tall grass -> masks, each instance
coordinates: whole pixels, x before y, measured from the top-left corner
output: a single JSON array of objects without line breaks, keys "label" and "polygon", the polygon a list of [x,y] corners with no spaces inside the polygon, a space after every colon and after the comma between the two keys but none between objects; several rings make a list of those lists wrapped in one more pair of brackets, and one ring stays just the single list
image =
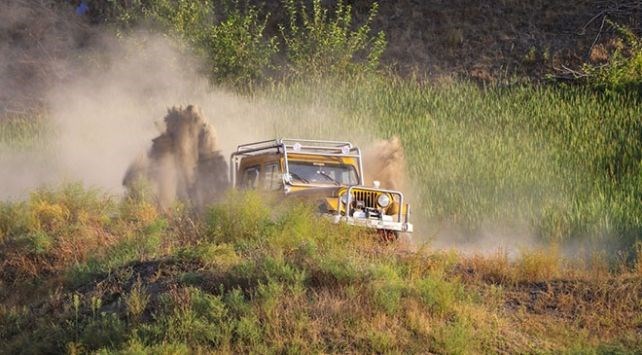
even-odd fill
[{"label": "tall grass", "polygon": [[[349,80],[292,81],[271,86],[257,93],[255,100],[268,101],[274,112],[274,131],[265,134],[303,136],[313,138],[345,139],[366,142],[371,138],[400,137],[406,152],[408,172],[415,190],[410,202],[414,205],[414,223],[457,226],[475,235],[475,231],[491,226],[514,227],[527,230],[545,241],[581,241],[606,243],[615,249],[631,247],[642,235],[642,107],[634,94],[620,93],[601,94],[582,87],[549,86],[481,87],[466,81],[422,86],[411,81],[377,76],[368,76]],[[11,120],[0,123],[0,145],[16,147],[45,146],[50,131],[42,121]],[[432,230],[423,230],[424,234],[432,234]]]},{"label": "tall grass", "polygon": [[2,153],[9,152],[13,152],[17,150],[27,150],[37,148],[41,149],[48,143],[52,133],[52,125],[47,121],[45,113],[42,110],[35,109],[22,112],[4,112],[0,118],[0,158],[2,158]]},{"label": "tall grass", "polygon": [[483,87],[465,82],[423,85],[407,80],[369,76],[354,80],[331,80],[314,83],[298,82],[277,86],[265,95],[286,105],[300,105],[305,102],[330,108],[339,118],[324,130],[322,122],[314,122],[309,132],[285,121],[274,129],[280,134],[321,132],[347,138],[368,135],[378,137],[400,136],[406,151],[408,171],[419,193],[412,202],[420,207],[413,218],[457,225],[473,231],[486,225],[525,226],[545,240],[570,240],[611,241],[619,247],[630,246],[642,236],[642,120],[642,107],[636,94],[616,93],[606,95],[578,86],[535,86],[526,84],[512,87]]},{"label": "tall grass", "polygon": [[[583,241],[609,244],[614,250],[631,246],[642,237],[642,107],[636,95],[624,93],[601,94],[582,87],[549,86],[481,87],[467,81],[423,86],[411,81],[377,76],[368,76],[349,80],[292,81],[271,86],[257,93],[254,99],[269,102],[274,118],[274,130],[265,134],[353,140],[365,142],[373,138],[400,137],[406,152],[408,172],[415,190],[410,202],[414,205],[414,223],[455,226],[476,235],[475,231],[491,226],[512,227],[537,235],[542,241]],[[16,147],[44,146],[51,131],[40,121],[10,120],[0,124],[0,145]],[[438,227],[419,232],[430,234]]]},{"label": "tall grass", "polygon": [[[637,268],[626,267],[594,277],[592,267],[565,266],[548,256],[535,253],[511,263],[501,256],[463,259],[453,254],[410,251],[397,244],[383,245],[373,233],[314,217],[314,206],[293,202],[274,204],[252,193],[233,193],[201,219],[184,213],[178,208],[161,215],[144,201],[107,199],[91,191],[72,186],[43,192],[25,202],[15,202],[2,207],[13,217],[0,219],[0,261],[0,353],[79,352],[118,353],[167,351],[171,353],[218,352],[411,352],[466,353],[495,352],[563,352],[578,348],[590,352],[606,346],[622,353],[639,347],[640,305],[639,298],[642,285]],[[37,250],[22,242],[35,229],[49,242]],[[39,208],[40,201],[47,201],[47,209]],[[84,234],[84,243],[75,243]],[[563,334],[582,334],[572,338]]]}]

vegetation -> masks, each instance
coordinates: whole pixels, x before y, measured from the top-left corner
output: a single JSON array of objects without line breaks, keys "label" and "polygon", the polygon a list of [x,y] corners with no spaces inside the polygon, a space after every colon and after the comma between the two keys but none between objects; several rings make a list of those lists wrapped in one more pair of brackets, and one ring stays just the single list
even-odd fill
[{"label": "vegetation", "polygon": [[[415,219],[430,219],[438,223],[458,225],[471,232],[488,225],[528,226],[544,240],[563,241],[570,239],[616,242],[620,247],[633,245],[641,236],[642,165],[642,129],[640,101],[635,93],[625,92],[602,95],[582,86],[541,86],[521,85],[508,88],[494,87],[480,88],[472,83],[460,82],[424,86],[405,80],[369,77],[361,80],[323,83],[311,87],[305,83],[284,85],[269,96],[288,104],[304,99],[309,103],[320,102],[342,113],[341,139],[359,135],[354,132],[376,132],[377,137],[399,136],[404,144],[409,172],[419,195],[412,202],[421,206],[415,210]],[[303,134],[291,131],[299,127],[276,127],[290,134]],[[336,134],[336,127],[326,127],[328,134]],[[322,126],[312,130],[325,132]]]},{"label": "vegetation", "polygon": [[[630,29],[612,22],[608,21],[609,25],[616,30],[619,36],[611,41],[612,53],[601,53],[604,62],[599,65],[589,64],[585,64],[583,76],[589,84],[599,89],[607,92],[612,91],[636,92],[639,94],[642,90],[642,40]],[[606,51],[605,47],[600,47],[601,51]]]},{"label": "vegetation", "polygon": [[268,15],[255,6],[234,1],[185,1],[161,0],[156,1],[139,1],[123,4],[113,2],[104,6],[105,18],[108,22],[117,24],[121,28],[131,28],[142,23],[151,23],[178,39],[181,44],[186,44],[207,60],[206,72],[214,83],[230,85],[238,89],[246,89],[265,82],[277,76],[294,77],[310,76],[319,78],[328,75],[351,75],[373,71],[379,68],[379,61],[386,44],[384,32],[373,34],[370,26],[377,12],[377,4],[374,3],[365,22],[359,25],[354,24],[351,6],[340,1],[332,12],[322,5],[320,0],[312,0],[308,7],[304,1],[284,0],[287,21],[279,25],[279,35],[268,35],[265,31]]},{"label": "vegetation", "polygon": [[[369,140],[399,136],[404,145],[412,190],[415,224],[431,226],[417,233],[418,240],[444,227],[457,229],[470,239],[492,226],[535,235],[544,247],[513,257],[500,250],[494,255],[464,256],[400,244],[386,245],[364,230],[332,225],[316,217],[312,207],[294,202],[278,205],[252,193],[233,193],[201,215],[178,203],[168,211],[159,211],[142,190],[120,198],[74,184],[38,190],[22,201],[0,202],[0,353],[66,352],[70,353],[317,352],[415,352],[458,353],[511,352],[627,353],[641,348],[642,306],[642,107],[639,96],[640,39],[622,27],[622,44],[603,65],[585,65],[586,80],[571,85],[522,83],[510,86],[485,86],[462,79],[425,83],[384,72],[379,61],[386,42],[384,34],[371,32],[377,5],[371,6],[368,18],[355,24],[350,5],[341,1],[330,10],[315,0],[309,3],[284,0],[287,13],[276,34],[265,32],[269,15],[259,7],[232,1],[137,0],[104,2],[98,10],[104,20],[123,37],[141,24],[154,26],[205,60],[204,74],[215,84],[234,88],[258,103],[273,102],[274,134]],[[16,150],[44,150],[54,132],[42,110],[13,114],[0,122],[0,159]],[[333,118],[297,122],[312,107],[322,107]],[[578,258],[563,256],[566,245],[583,246],[590,251]]]},{"label": "vegetation", "polygon": [[32,353],[36,352],[105,353],[155,352],[182,353],[219,351],[232,352],[369,352],[427,351],[455,353],[561,351],[592,352],[633,350],[641,345],[637,330],[642,324],[640,259],[634,268],[621,263],[613,272],[595,265],[605,261],[596,257],[590,264],[580,260],[565,260],[552,253],[529,253],[512,262],[504,255],[468,258],[425,250],[413,251],[400,244],[384,245],[367,232],[315,218],[312,207],[292,202],[273,211],[265,200],[252,193],[232,193],[221,205],[213,206],[204,217],[193,216],[179,205],[163,215],[146,201],[135,198],[117,200],[72,184],[57,190],[40,190],[26,201],[2,204],[0,253],[3,263],[0,274],[0,353]]}]

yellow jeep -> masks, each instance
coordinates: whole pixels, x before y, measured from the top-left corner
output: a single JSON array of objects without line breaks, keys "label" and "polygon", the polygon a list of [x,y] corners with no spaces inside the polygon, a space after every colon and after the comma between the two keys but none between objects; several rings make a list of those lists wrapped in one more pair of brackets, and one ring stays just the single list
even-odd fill
[{"label": "yellow jeep", "polygon": [[413,225],[408,222],[409,206],[404,201],[403,192],[379,188],[379,183],[375,181],[372,186],[366,186],[364,180],[361,150],[348,142],[282,138],[239,145],[230,158],[230,180],[235,188],[282,192],[289,196],[299,196],[319,202],[320,213],[329,216],[336,224],[340,222],[377,229],[387,239],[396,239],[400,232],[413,232]]}]

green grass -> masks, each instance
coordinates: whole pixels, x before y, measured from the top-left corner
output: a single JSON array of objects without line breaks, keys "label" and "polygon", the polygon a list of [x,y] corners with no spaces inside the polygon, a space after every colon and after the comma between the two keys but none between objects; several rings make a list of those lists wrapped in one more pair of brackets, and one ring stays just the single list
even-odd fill
[{"label": "green grass", "polygon": [[[641,346],[637,329],[642,323],[639,297],[642,283],[637,265],[621,265],[617,271],[596,275],[592,265],[551,263],[548,256],[534,253],[510,263],[501,257],[462,258],[454,254],[409,250],[398,244],[383,245],[373,233],[312,217],[313,206],[293,202],[277,206],[252,193],[233,194],[202,218],[185,213],[180,206],[162,215],[144,201],[108,199],[94,192],[72,186],[40,193],[28,201],[5,204],[15,217],[1,222],[4,239],[0,241],[0,256],[5,264],[0,272],[0,353],[64,352],[101,353],[156,352],[159,348],[172,353],[213,352],[418,352],[427,350],[440,353],[600,351],[607,348],[626,352]],[[17,243],[31,227],[52,239],[48,247],[36,252]],[[65,230],[35,202],[43,200],[70,213],[62,213],[77,227]],[[85,239],[104,243],[75,243],[77,231],[89,228],[94,232]],[[247,223],[235,224],[225,219],[226,210],[243,217]],[[271,210],[270,215],[255,212]],[[563,334],[582,334],[573,338]]]},{"label": "green grass", "polygon": [[2,158],[2,153],[9,153],[18,150],[36,149],[45,147],[50,141],[53,129],[47,121],[46,116],[43,112],[34,109],[33,111],[16,113],[4,113],[0,122],[0,158]]},{"label": "green grass", "polygon": [[579,86],[536,86],[525,84],[512,87],[480,87],[476,84],[464,82],[424,85],[405,80],[369,76],[361,79],[321,81],[312,86],[307,81],[284,84],[269,91],[267,97],[288,106],[320,105],[338,117],[325,121],[311,117],[309,128],[286,119],[274,128],[278,134],[351,139],[399,136],[406,152],[408,171],[417,194],[411,202],[416,206],[414,218],[439,224],[458,226],[472,234],[486,226],[514,227],[518,230],[526,230],[546,241],[586,240],[590,243],[607,241],[617,248],[627,248],[642,236],[642,123],[642,107],[635,93],[603,94]]},{"label": "green grass", "polygon": [[[642,106],[636,95],[623,93],[602,94],[583,87],[521,85],[508,88],[496,87],[482,88],[472,83],[462,82],[422,85],[410,81],[377,76],[341,80],[320,80],[313,85],[297,81],[275,85],[258,91],[252,100],[259,104],[269,103],[270,111],[266,117],[272,124],[274,135],[353,140],[363,143],[380,138],[399,136],[405,149],[412,189],[413,221],[420,226],[429,226],[419,231],[421,238],[438,233],[442,226],[456,227],[472,238],[481,230],[492,228],[511,228],[518,233],[537,236],[540,241],[566,242],[570,240],[595,246],[608,245],[611,252],[629,248],[642,237],[642,123]],[[26,119],[0,124],[0,146],[44,147],[50,130]]]},{"label": "green grass", "polygon": [[[350,8],[345,5],[327,13],[317,0],[307,11],[288,1],[290,18],[298,18],[303,26],[291,21],[281,37],[265,38],[264,17],[257,9],[231,6],[221,18],[212,15],[215,2],[159,1],[106,6],[107,20],[125,25],[147,20],[205,57],[209,75],[252,94],[247,100],[269,110],[264,115],[274,135],[351,140],[366,144],[377,139],[399,136],[405,148],[414,221],[419,227],[418,239],[437,233],[444,227],[459,229],[472,240],[486,229],[505,228],[535,236],[552,246],[510,259],[507,254],[463,257],[454,253],[409,249],[402,244],[383,244],[369,232],[319,219],[311,206],[294,201],[279,204],[252,193],[233,192],[202,215],[177,204],[161,213],[142,190],[123,197],[109,196],[78,184],[39,189],[20,201],[0,202],[0,353],[158,353],[179,354],[220,352],[297,353],[535,353],[627,353],[641,349],[642,295],[642,107],[635,91],[599,91],[583,86],[481,86],[462,80],[425,84],[375,73],[385,37],[369,33],[370,20],[352,26]],[[7,114],[0,122],[0,159],[20,151],[46,152],[57,134],[44,111]],[[559,250],[569,243],[609,249],[577,260],[563,258]],[[280,67],[289,74],[280,82],[268,77],[276,54],[289,58]]]}]

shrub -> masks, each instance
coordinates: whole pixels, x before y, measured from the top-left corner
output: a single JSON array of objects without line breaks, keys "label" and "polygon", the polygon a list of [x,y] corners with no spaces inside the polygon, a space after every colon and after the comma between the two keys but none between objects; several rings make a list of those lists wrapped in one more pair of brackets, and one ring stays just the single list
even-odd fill
[{"label": "shrub", "polygon": [[372,297],[375,306],[387,313],[389,315],[393,315],[399,310],[402,297],[406,291],[406,286],[396,270],[394,264],[382,264],[380,265],[374,265],[370,271],[373,279],[370,283],[370,290]]},{"label": "shrub", "polygon": [[241,192],[231,191],[223,203],[213,206],[209,211],[206,218],[207,223],[208,235],[213,241],[218,242],[232,243],[238,246],[247,246],[258,241],[264,240],[269,232],[268,228],[272,223],[270,214],[270,210],[261,197],[255,192]]},{"label": "shrub", "polygon": [[517,265],[518,276],[521,280],[534,281],[553,278],[559,275],[560,264],[559,266],[560,257],[559,252],[553,248],[546,250],[542,250],[526,251],[522,253]]},{"label": "shrub", "polygon": [[146,287],[142,285],[142,284],[139,278],[134,284],[129,293],[124,298],[124,303],[127,309],[127,311],[132,320],[137,320],[141,316],[147,307],[150,299],[150,296],[147,291]]},{"label": "shrub", "polygon": [[226,272],[231,268],[239,264],[241,260],[239,256],[234,249],[232,245],[223,243],[224,244],[214,244],[205,242],[195,246],[179,248],[174,255],[180,260],[191,261],[195,261],[207,266],[209,266],[217,268],[219,272]]},{"label": "shrub", "polygon": [[378,69],[381,56],[386,45],[385,35],[382,31],[372,36],[370,27],[378,9],[378,3],[373,3],[367,20],[353,31],[352,7],[341,0],[337,2],[336,9],[332,15],[321,4],[321,0],[312,0],[311,8],[307,9],[304,1],[285,0],[285,6],[290,20],[285,24],[279,25],[284,44],[284,51],[290,62],[286,68],[291,75],[321,77],[328,74],[340,76],[355,74],[361,74]]},{"label": "shrub", "polygon": [[104,313],[99,315],[94,319],[88,320],[86,324],[83,324],[82,331],[79,340],[85,350],[96,349],[104,347],[117,347],[127,340],[129,333],[126,323],[119,319],[118,315],[112,313],[108,314]]},{"label": "shrub", "polygon": [[255,83],[263,81],[271,65],[272,57],[277,51],[275,39],[264,34],[267,17],[260,14],[259,10],[251,5],[242,6],[236,1],[217,1],[158,0],[154,1],[137,1],[125,6],[119,2],[113,2],[110,18],[117,23],[132,26],[141,22],[152,22],[178,39],[182,43],[186,43],[199,54],[205,58],[207,74],[215,84],[230,84],[239,88],[252,87]]},{"label": "shrub", "polygon": [[597,88],[609,91],[636,91],[642,94],[642,40],[630,29],[607,20],[611,27],[615,29],[619,37],[616,41],[616,48],[604,65],[597,65],[585,64],[583,68],[589,83]]},{"label": "shrub", "polygon": [[283,299],[285,292],[284,286],[280,283],[270,279],[267,283],[260,283],[256,290],[256,295],[259,301],[260,306],[263,313],[268,318],[273,316],[276,309]]},{"label": "shrub", "polygon": [[230,324],[227,320],[227,308],[220,297],[205,293],[195,288],[190,287],[177,290],[174,296],[170,313],[164,315],[160,321],[162,325],[161,329],[164,333],[163,339],[176,343],[186,343],[192,346],[209,346],[217,348],[229,343],[231,336]]},{"label": "shrub", "polygon": [[472,325],[464,319],[457,317],[452,321],[435,329],[434,336],[436,348],[435,351],[439,353],[462,354],[475,353],[474,348],[475,350],[476,339],[474,339]]},{"label": "shrub", "polygon": [[115,211],[116,204],[109,196],[100,194],[97,190],[86,189],[78,183],[64,185],[58,189],[42,188],[32,193],[28,201],[16,203],[4,204],[0,207],[0,254],[3,260],[3,270],[0,277],[13,282],[19,282],[43,275],[61,271],[73,264],[89,259],[91,255],[102,247],[111,243],[112,239],[105,237],[107,228]]},{"label": "shrub", "polygon": [[431,312],[439,316],[452,312],[453,308],[463,291],[459,289],[457,284],[449,282],[440,277],[432,276],[428,276],[414,283],[421,301],[431,310]]},{"label": "shrub", "polygon": [[264,341],[264,336],[262,328],[259,319],[254,315],[248,315],[246,316],[242,316],[236,323],[235,330],[235,334],[238,339],[239,343],[249,347],[255,347],[260,344]]}]

